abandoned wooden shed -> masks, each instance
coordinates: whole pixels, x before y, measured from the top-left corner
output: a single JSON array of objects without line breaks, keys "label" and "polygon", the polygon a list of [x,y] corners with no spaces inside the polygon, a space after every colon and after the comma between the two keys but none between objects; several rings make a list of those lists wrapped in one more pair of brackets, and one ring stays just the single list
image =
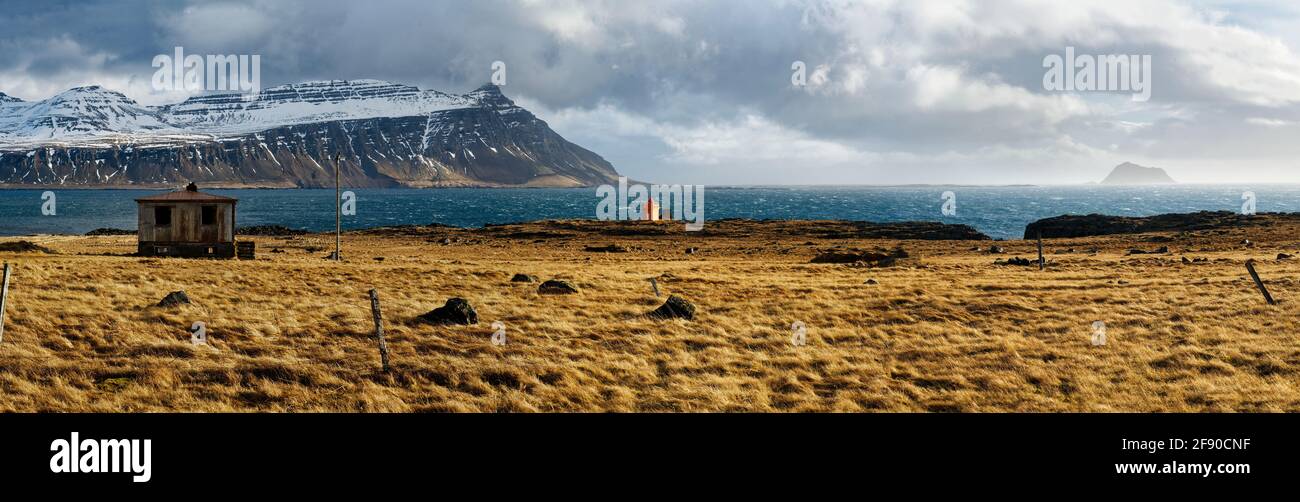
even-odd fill
[{"label": "abandoned wooden shed", "polygon": [[[143,256],[210,257],[219,258],[234,258],[237,253],[235,238],[235,207],[238,199],[199,192],[196,185],[192,183],[182,190],[136,199],[138,206],[138,254]],[[237,250],[241,257],[252,258],[251,242]]]}]

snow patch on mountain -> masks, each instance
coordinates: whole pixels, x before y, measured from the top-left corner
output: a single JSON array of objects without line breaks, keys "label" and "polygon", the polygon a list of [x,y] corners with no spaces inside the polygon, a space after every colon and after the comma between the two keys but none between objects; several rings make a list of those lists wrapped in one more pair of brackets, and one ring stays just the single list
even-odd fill
[{"label": "snow patch on mountain", "polygon": [[0,93],[0,148],[9,149],[47,145],[74,146],[94,146],[127,142],[169,144],[181,141],[204,141],[253,133],[286,126],[346,120],[424,116],[441,111],[480,107],[495,108],[501,114],[528,113],[503,95],[498,87],[489,84],[462,96],[377,80],[331,80],[306,82],[273,87],[256,94],[220,93],[192,97],[180,103],[155,107],[142,106],[118,92],[94,86],[71,89],[45,100],[29,103]]}]

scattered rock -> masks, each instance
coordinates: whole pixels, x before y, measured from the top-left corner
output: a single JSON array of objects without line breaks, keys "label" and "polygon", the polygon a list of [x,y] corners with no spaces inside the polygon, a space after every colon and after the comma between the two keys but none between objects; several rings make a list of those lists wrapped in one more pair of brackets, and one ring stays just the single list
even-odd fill
[{"label": "scattered rock", "polygon": [[999,246],[992,246],[988,249],[988,253],[993,254],[1001,254],[1005,252],[1003,248]]},{"label": "scattered rock", "polygon": [[884,267],[893,266],[898,259],[908,258],[909,254],[901,248],[896,248],[891,251],[878,250],[874,251],[824,252],[814,257],[810,263],[819,264],[831,263],[838,264],[853,264],[862,263],[872,266]]},{"label": "scattered rock", "polygon": [[192,304],[186,292],[182,290],[183,291],[175,291],[168,294],[156,305],[160,307],[170,307],[185,304]]},{"label": "scattered rock", "polygon": [[681,319],[692,320],[695,314],[696,308],[689,300],[674,294],[670,296],[663,305],[648,314],[650,317],[658,319]]},{"label": "scattered rock", "polygon": [[1165,254],[1169,252],[1169,248],[1167,246],[1163,246],[1152,251],[1148,251],[1136,248],[1128,250],[1127,254],[1130,255],[1159,254]]},{"label": "scattered rock", "polygon": [[1192,260],[1191,260],[1185,256],[1181,258],[1181,262],[1184,264],[1189,264],[1193,263]]},{"label": "scattered rock", "polygon": [[873,285],[877,285],[878,283],[879,282],[874,279],[869,279],[863,284]]},{"label": "scattered rock", "polygon": [[694,247],[688,247],[685,251],[686,254],[691,255],[695,254],[698,252],[698,248]]},{"label": "scattered rock", "polygon": [[279,248],[274,248],[269,252],[274,253],[285,253],[285,251],[283,249]]},{"label": "scattered rock", "polygon": [[381,261],[381,262],[385,260],[385,257],[380,256],[372,258],[376,261]]},{"label": "scattered rock", "polygon": [[460,298],[451,298],[444,305],[418,317],[419,320],[433,324],[451,324],[466,325],[477,324],[478,317],[476,312],[467,300]]},{"label": "scattered rock", "polygon": [[572,294],[580,292],[573,284],[563,280],[553,279],[545,282],[540,285],[538,290],[539,294]]},{"label": "scattered rock", "polygon": [[1007,260],[997,260],[993,263],[996,265],[1027,266],[1035,265],[1037,262],[1029,259],[1018,257],[1014,257]]},{"label": "scattered rock", "polygon": [[444,238],[441,242],[441,244],[445,246],[448,245],[452,244],[452,240],[449,238]]},{"label": "scattered rock", "polygon": [[17,253],[32,252],[40,252],[50,254],[56,254],[56,252],[48,248],[41,246],[29,241],[17,241],[0,243],[0,252],[13,252]]},{"label": "scattered rock", "polygon": [[615,244],[610,244],[605,246],[586,246],[584,250],[587,252],[618,253],[624,253],[628,252],[628,249],[622,246]]},{"label": "scattered rock", "polygon": [[325,259],[330,260],[335,260],[338,255],[339,254],[335,252],[331,252],[325,256]]},{"label": "scattered rock", "polygon": [[1129,283],[1129,281],[1120,279],[1122,280],[1117,280],[1117,284],[1122,285],[1130,284]]},{"label": "scattered rock", "polygon": [[1241,242],[1241,244],[1248,248],[1253,248],[1255,244],[1251,241],[1248,239],[1246,239]]},{"label": "scattered rock", "polygon": [[970,251],[978,252],[982,250],[983,249],[979,246],[972,246],[974,247],[970,248]]},{"label": "scattered rock", "polygon": [[257,225],[238,228],[236,234],[241,235],[274,236],[295,236],[308,234],[308,231],[299,229],[293,229],[280,225]]},{"label": "scattered rock", "polygon": [[518,273],[511,278],[511,282],[522,283],[532,283],[537,282],[536,277],[530,275]]},{"label": "scattered rock", "polygon": [[87,236],[109,236],[132,235],[136,235],[138,231],[113,228],[98,228],[84,234]]},{"label": "scattered rock", "polygon": [[1284,253],[1279,253],[1277,256],[1277,260],[1285,260],[1292,259],[1293,255],[1288,254]]}]

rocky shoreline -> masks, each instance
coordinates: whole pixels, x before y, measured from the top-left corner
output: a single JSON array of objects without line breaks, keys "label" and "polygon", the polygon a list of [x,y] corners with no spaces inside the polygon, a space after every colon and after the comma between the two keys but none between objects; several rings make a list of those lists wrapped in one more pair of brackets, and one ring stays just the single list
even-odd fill
[{"label": "rocky shoreline", "polygon": [[1227,211],[1203,211],[1191,213],[1174,213],[1143,217],[1112,216],[1099,214],[1079,215],[1064,215],[1038,220],[1027,225],[1024,234],[1024,239],[1047,238],[1071,238],[1110,235],[1164,232],[1189,232],[1221,229],[1270,226],[1284,222],[1292,223],[1300,222],[1300,213],[1261,213],[1253,215],[1244,215]]},{"label": "rocky shoreline", "polygon": [[[427,236],[439,234],[527,239],[539,239],[596,236],[621,237],[677,236],[714,237],[740,237],[777,234],[820,239],[864,239],[954,241],[995,240],[969,225],[919,221],[883,223],[839,220],[774,220],[722,219],[707,223],[702,231],[688,233],[681,222],[659,221],[546,220],[505,224],[489,224],[479,228],[466,228],[437,224],[388,226],[349,230],[344,233],[380,235],[404,235]],[[1226,211],[1174,213],[1142,217],[1116,216],[1098,214],[1080,215],[1064,215],[1037,220],[1027,225],[1022,236],[1027,241],[1040,236],[1045,239],[1170,232],[1184,232],[1267,227],[1282,223],[1300,223],[1300,213],[1261,213],[1254,215],[1243,215]],[[292,236],[319,233],[280,225],[258,225],[239,228],[236,234],[250,236]],[[135,230],[113,229],[97,229],[85,235],[133,235]]]}]

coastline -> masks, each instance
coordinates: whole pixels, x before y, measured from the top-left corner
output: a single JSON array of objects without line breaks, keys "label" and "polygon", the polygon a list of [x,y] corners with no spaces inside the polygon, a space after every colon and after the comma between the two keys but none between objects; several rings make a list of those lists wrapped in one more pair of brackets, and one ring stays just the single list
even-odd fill
[{"label": "coastline", "polygon": [[[1243,215],[1226,211],[1199,211],[1187,213],[1170,213],[1141,217],[1098,214],[1077,215],[1069,214],[1040,219],[1027,224],[1022,239],[995,239],[966,224],[932,221],[881,222],[840,219],[770,219],[728,218],[708,222],[702,231],[686,232],[681,221],[604,221],[593,219],[543,219],[476,226],[460,226],[437,223],[427,224],[382,225],[344,229],[343,235],[422,233],[453,230],[469,234],[493,234],[512,229],[561,230],[586,236],[675,235],[706,237],[733,236],[755,231],[780,232],[790,236],[829,236],[837,238],[885,238],[905,240],[949,240],[1028,241],[1039,237],[1051,239],[1161,233],[1181,233],[1253,227],[1266,227],[1281,224],[1300,224],[1300,213],[1263,213]],[[333,235],[331,231],[314,231],[277,223],[240,226],[236,231],[236,236]],[[103,227],[83,233],[53,233],[0,236],[0,238],[33,237],[65,237],[107,235],[134,235],[135,229]]]}]

